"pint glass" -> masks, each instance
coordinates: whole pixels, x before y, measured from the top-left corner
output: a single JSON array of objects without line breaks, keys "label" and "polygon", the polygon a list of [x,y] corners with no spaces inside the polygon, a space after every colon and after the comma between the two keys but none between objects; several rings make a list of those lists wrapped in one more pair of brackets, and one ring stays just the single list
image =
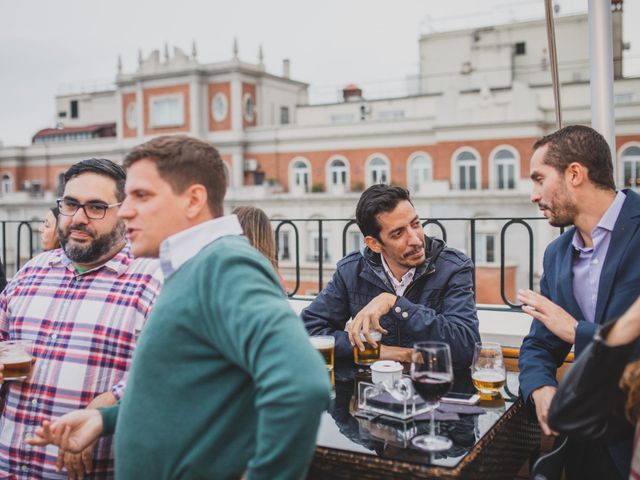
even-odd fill
[{"label": "pint glass", "polygon": [[327,371],[331,373],[333,371],[334,365],[335,337],[331,336],[311,336],[310,339],[312,345],[323,357]]},{"label": "pint glass", "polygon": [[504,386],[506,377],[505,367],[502,352],[501,345],[493,342],[483,342],[475,344],[474,360],[472,366],[472,381],[475,387],[480,393],[481,399],[486,400],[500,396],[500,389]]},{"label": "pint glass", "polygon": [[0,342],[0,361],[4,366],[3,376],[5,380],[23,380],[28,378],[31,373],[32,363],[32,342],[28,340],[16,340]]},{"label": "pint glass", "polygon": [[380,359],[380,349],[381,333],[377,331],[370,331],[369,334],[376,342],[378,346],[374,347],[367,342],[366,338],[361,331],[360,336],[365,348],[364,351],[360,351],[358,347],[354,345],[354,362],[359,365],[369,365]]}]

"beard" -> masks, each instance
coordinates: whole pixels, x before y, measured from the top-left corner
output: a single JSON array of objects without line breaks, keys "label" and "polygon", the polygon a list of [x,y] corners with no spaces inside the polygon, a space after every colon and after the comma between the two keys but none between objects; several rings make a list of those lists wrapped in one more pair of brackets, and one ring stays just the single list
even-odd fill
[{"label": "beard", "polygon": [[540,203],[539,206],[542,208],[548,209],[550,214],[548,220],[550,224],[555,227],[566,227],[573,224],[577,215],[578,211],[577,207],[574,202],[570,199],[566,188],[563,184],[560,195],[558,195],[556,201],[549,204]]},{"label": "beard", "polygon": [[[84,224],[71,224],[65,232],[59,226],[58,231],[59,239],[61,246],[69,259],[76,263],[83,264],[91,264],[98,261],[118,245],[124,241],[126,228],[123,221],[118,221],[114,229],[102,235],[98,235]],[[81,231],[91,236],[93,240],[87,244],[79,244],[69,238],[72,231]]]}]

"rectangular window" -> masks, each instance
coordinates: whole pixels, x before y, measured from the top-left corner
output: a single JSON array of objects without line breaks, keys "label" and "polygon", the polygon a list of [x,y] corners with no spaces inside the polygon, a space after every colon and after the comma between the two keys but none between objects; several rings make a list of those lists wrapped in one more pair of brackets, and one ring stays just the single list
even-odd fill
[{"label": "rectangular window", "polygon": [[[320,248],[319,237],[318,232],[312,232],[310,236],[310,253],[308,256],[308,261],[318,261],[320,257],[319,246]],[[329,246],[329,239],[327,235],[323,233],[322,244],[323,251],[322,253],[324,262],[330,261]]]},{"label": "rectangular window", "polygon": [[517,42],[515,45],[515,54],[518,55],[525,55],[526,53],[526,43],[524,42]]},{"label": "rectangular window", "polygon": [[364,239],[361,233],[356,231],[352,231],[348,233],[347,250],[346,254],[356,251],[360,251],[364,244]]},{"label": "rectangular window", "polygon": [[501,161],[496,165],[497,169],[497,183],[496,187],[501,190],[510,189],[515,189],[515,164],[511,161]]},{"label": "rectangular window", "polygon": [[336,115],[331,115],[330,119],[332,124],[336,124],[353,123],[355,120],[355,116],[352,114],[334,114]]},{"label": "rectangular window", "polygon": [[496,235],[492,233],[491,234],[481,233],[477,235],[476,244],[476,263],[496,263]]},{"label": "rectangular window", "polygon": [[70,115],[72,119],[78,118],[79,115],[78,100],[71,100],[70,103]]},{"label": "rectangular window", "polygon": [[467,174],[467,169],[465,166],[461,166],[459,170],[459,183],[460,183],[459,187],[462,191],[463,190],[467,189],[467,180],[466,176]]},{"label": "rectangular window", "polygon": [[285,106],[281,106],[280,109],[280,124],[282,125],[286,125],[290,123],[289,114],[289,108]]},{"label": "rectangular window", "polygon": [[469,167],[469,179],[470,181],[469,188],[473,190],[477,189],[477,184],[476,167],[477,166],[473,165]]},{"label": "rectangular window", "polygon": [[184,99],[182,95],[155,96],[150,98],[150,126],[155,128],[170,127],[176,127],[183,126],[185,122],[184,115]]},{"label": "rectangular window", "polygon": [[515,187],[515,165],[511,164],[507,166],[508,175],[507,186],[508,189],[514,189]]},{"label": "rectangular window", "polygon": [[280,230],[278,236],[278,261],[287,261],[291,259],[290,244],[290,232],[282,230]]},{"label": "rectangular window", "polygon": [[381,111],[377,113],[377,118],[380,120],[396,120],[405,118],[405,114],[404,110],[391,110],[389,111]]}]

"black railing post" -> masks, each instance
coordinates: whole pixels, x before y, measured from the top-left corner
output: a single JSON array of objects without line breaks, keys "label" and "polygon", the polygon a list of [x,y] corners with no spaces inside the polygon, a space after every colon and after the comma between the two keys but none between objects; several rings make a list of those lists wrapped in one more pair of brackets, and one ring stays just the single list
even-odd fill
[{"label": "black railing post", "polygon": [[447,240],[447,232],[445,228],[441,222],[439,220],[435,219],[428,219],[422,223],[423,228],[426,228],[427,226],[432,224],[438,226],[442,233],[442,239],[446,244]]},{"label": "black railing post", "polygon": [[348,230],[350,226],[356,223],[355,219],[348,221],[343,229],[342,234],[342,257],[344,257],[351,252],[347,252],[347,238]]},{"label": "black railing post", "polygon": [[5,271],[5,273],[6,274],[8,279],[7,264],[7,255],[6,234],[6,221],[2,221],[2,260]]},{"label": "black railing post", "polygon": [[470,242],[471,258],[473,265],[473,274],[472,278],[474,291],[474,300],[476,296],[476,234],[476,219],[472,218],[470,221]]},{"label": "black railing post", "polygon": [[323,219],[318,219],[318,265],[319,265],[318,272],[318,293],[322,292],[323,286],[323,265],[324,261],[323,256],[324,256],[323,237]]},{"label": "black railing post", "polygon": [[16,254],[16,265],[15,269],[17,273],[21,266],[20,258],[21,248],[20,250],[21,240],[21,231],[23,226],[26,226],[29,232],[29,258],[33,257],[33,230],[29,222],[25,221],[21,221],[18,226],[17,231],[16,237],[17,241]]},{"label": "black railing post", "polygon": [[519,224],[525,227],[529,235],[529,288],[533,290],[533,231],[530,225],[522,219],[512,219],[505,224],[501,230],[500,265],[500,291],[501,297],[504,303],[513,309],[520,309],[521,305],[511,303],[506,295],[505,288],[506,255],[505,253],[506,249],[506,232],[509,227],[514,224]]},{"label": "black railing post", "polygon": [[286,292],[288,297],[293,297],[298,291],[300,287],[300,272],[299,249],[299,240],[298,229],[292,221],[288,220],[282,220],[277,226],[274,233],[276,242],[276,261],[279,262],[279,233],[281,229],[284,225],[290,225],[294,229],[296,245],[295,243],[296,260],[295,267],[296,283],[294,288],[292,292]]}]

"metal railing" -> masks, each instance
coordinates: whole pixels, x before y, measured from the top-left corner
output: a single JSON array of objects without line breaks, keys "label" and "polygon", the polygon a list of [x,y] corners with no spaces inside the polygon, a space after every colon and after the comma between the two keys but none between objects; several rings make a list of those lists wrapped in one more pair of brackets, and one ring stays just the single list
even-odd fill
[{"label": "metal railing", "polygon": [[[37,226],[40,222],[36,220],[31,221],[21,220],[4,220],[0,222],[1,260],[7,276],[18,271],[24,261],[30,259],[34,254],[39,244],[37,236]],[[14,253],[9,259],[9,253],[12,244]],[[16,242],[10,241],[13,238]]]},{"label": "metal railing", "polygon": [[[533,224],[543,222],[547,226],[547,219],[540,217],[443,217],[420,219],[428,235],[440,238],[458,249],[465,250],[475,265],[478,258],[478,235],[487,233],[478,229],[482,222],[501,223],[499,230],[493,228],[492,233],[501,238],[498,243],[499,259],[500,279],[499,292],[504,306],[481,307],[485,309],[508,310],[519,310],[519,306],[511,301],[507,296],[506,287],[506,274],[508,262],[508,253],[517,249],[521,261],[518,265],[524,263],[526,267],[526,287],[534,288],[535,257]],[[355,249],[349,247],[349,232],[359,232],[354,219],[272,219],[275,232],[277,256],[281,251],[281,232],[285,229],[292,233],[293,239],[289,238],[288,252],[290,257],[284,261],[280,259],[281,267],[293,269],[295,282],[292,290],[286,293],[292,298],[300,298],[300,289],[302,282],[302,271],[314,271],[317,279],[317,291],[321,291],[325,284],[326,269],[333,271],[339,258],[329,255],[322,240],[327,232],[337,233],[333,227],[337,224],[340,228],[340,242],[333,236],[334,244],[341,244],[341,258]],[[0,233],[2,261],[5,267],[10,266],[7,276],[17,271],[26,260],[32,257],[39,247],[37,235],[37,221],[6,221],[0,221]],[[311,232],[318,237],[316,250],[303,255],[301,244],[301,225],[305,225],[304,232]],[[522,242],[508,242],[507,234],[519,225],[525,234],[526,250],[523,255]],[[458,225],[457,232],[463,231],[464,237],[461,245],[449,241],[453,229],[450,225]],[[11,249],[8,241],[12,236],[15,241]],[[476,271],[474,271],[474,287],[476,284]],[[9,250],[14,252],[8,260]],[[565,229],[556,229],[560,234]]]},{"label": "metal railing", "polygon": [[[348,236],[356,222],[352,219],[272,219],[275,233],[277,256],[281,253],[281,231],[288,228],[293,235],[292,245],[288,245],[289,255],[286,266],[293,267],[295,275],[295,284],[292,291],[286,292],[290,298],[297,298],[300,292],[302,269],[314,268],[317,272],[317,291],[321,291],[325,284],[325,267],[328,256],[324,250],[323,234],[327,231],[327,226],[341,225],[342,250],[340,259],[354,250],[348,248]],[[463,229],[469,236],[463,241],[469,247],[465,249],[475,265],[478,257],[477,246],[478,226],[483,222],[502,223],[500,230],[494,233],[499,236],[500,295],[505,307],[482,307],[486,309],[507,310],[519,310],[519,306],[507,298],[506,287],[507,254],[509,249],[521,250],[522,244],[510,245],[507,239],[508,231],[519,225],[524,231],[527,241],[527,249],[525,255],[519,255],[525,262],[527,269],[527,287],[534,289],[534,265],[535,255],[533,222],[543,222],[547,226],[547,219],[540,217],[476,217],[472,218],[456,217],[439,218],[421,219],[424,229],[429,227],[440,230],[438,234],[427,233],[448,242],[449,232],[445,224],[454,223],[463,224]],[[310,255],[302,256],[301,251],[301,237],[299,225],[306,225],[306,230],[318,235],[317,250],[313,252],[314,262],[308,262]],[[332,270],[339,259],[332,258]],[[305,266],[301,264],[300,258],[308,259]],[[474,269],[474,287],[476,284],[476,273]],[[559,228],[558,233],[562,233],[565,229]],[[285,263],[281,261],[281,267],[285,267]]]}]

